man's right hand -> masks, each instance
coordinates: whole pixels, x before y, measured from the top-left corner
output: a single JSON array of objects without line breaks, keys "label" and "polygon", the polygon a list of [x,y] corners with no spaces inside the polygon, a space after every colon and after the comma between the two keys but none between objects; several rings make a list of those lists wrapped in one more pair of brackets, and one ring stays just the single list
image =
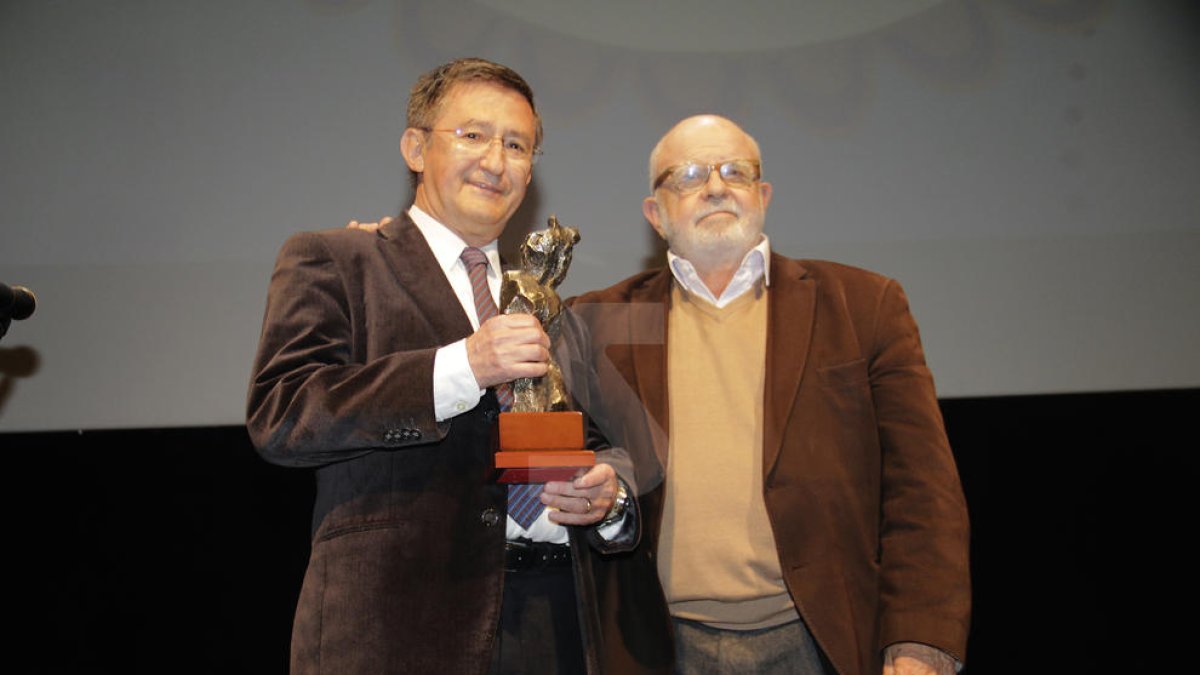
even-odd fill
[{"label": "man's right hand", "polygon": [[539,377],[547,373],[550,342],[539,321],[534,316],[527,314],[497,315],[484,322],[476,333],[466,339],[467,358],[478,385],[485,388],[522,377]]}]

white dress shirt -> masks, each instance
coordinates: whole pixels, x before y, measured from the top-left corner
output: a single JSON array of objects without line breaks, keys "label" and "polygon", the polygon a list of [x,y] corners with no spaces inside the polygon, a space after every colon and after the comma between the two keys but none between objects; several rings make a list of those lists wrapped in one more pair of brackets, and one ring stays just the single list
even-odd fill
[{"label": "white dress shirt", "polygon": [[668,250],[667,256],[668,264],[673,276],[683,289],[717,307],[722,308],[754,287],[758,280],[762,278],[765,286],[769,286],[769,268],[770,250],[768,238],[763,234],[761,241],[745,255],[739,267],[719,298],[715,297],[700,277],[692,263]]},{"label": "white dress shirt", "polygon": [[[443,421],[475,408],[485,392],[479,386],[469,366],[465,338],[437,349],[433,372],[433,392],[435,416],[438,421]],[[454,232],[413,204],[407,213],[424,237],[460,302],[474,329],[478,330],[479,326],[472,287],[467,269],[460,257],[467,244]],[[528,529],[522,527],[511,517],[507,519],[506,536],[510,541],[523,537],[531,540],[563,544],[568,542],[567,528],[548,520],[548,510],[544,510]],[[487,278],[495,302],[499,305],[499,290],[501,281],[500,264],[497,241],[493,241],[480,248],[488,258]],[[601,530],[602,536],[609,533]]]}]

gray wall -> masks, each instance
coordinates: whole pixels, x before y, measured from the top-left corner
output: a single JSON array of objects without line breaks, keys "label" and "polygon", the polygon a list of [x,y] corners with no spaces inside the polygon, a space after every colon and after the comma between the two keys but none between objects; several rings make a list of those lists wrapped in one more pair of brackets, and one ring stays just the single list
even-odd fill
[{"label": "gray wall", "polygon": [[294,0],[201,2],[5,0],[0,6],[0,282],[30,286],[39,296],[39,309],[0,341],[0,431],[239,424],[274,253],[289,233],[395,213],[410,200],[398,144],[408,86],[419,73],[456,56],[481,55],[517,68],[534,86],[546,128],[546,154],[535,170],[534,188],[505,241],[556,214],[583,232],[565,294],[603,286],[657,262],[660,251],[640,212],[649,149],[677,119],[698,112],[720,112],[742,123],[763,145],[766,177],[776,186],[767,226],[774,249],[791,256],[831,258],[893,275],[908,290],[943,397],[1200,386],[1200,113],[1198,13],[1190,1],[937,1],[654,2]]}]

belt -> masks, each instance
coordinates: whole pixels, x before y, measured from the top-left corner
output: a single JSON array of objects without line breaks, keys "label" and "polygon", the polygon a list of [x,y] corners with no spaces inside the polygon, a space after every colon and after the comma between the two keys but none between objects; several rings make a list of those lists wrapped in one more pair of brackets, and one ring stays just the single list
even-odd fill
[{"label": "belt", "polygon": [[510,572],[529,571],[560,567],[570,565],[571,561],[571,555],[569,546],[561,544],[556,544],[526,540],[506,541],[505,554],[505,570]]}]

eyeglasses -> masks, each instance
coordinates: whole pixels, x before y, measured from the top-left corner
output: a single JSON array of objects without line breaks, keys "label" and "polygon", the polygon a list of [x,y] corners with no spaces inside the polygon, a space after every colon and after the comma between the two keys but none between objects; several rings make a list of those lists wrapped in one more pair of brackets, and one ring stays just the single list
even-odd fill
[{"label": "eyeglasses", "polygon": [[482,155],[490,148],[493,142],[499,141],[503,152],[507,159],[511,161],[535,163],[542,152],[541,148],[533,147],[531,143],[519,137],[496,135],[492,135],[480,127],[461,127],[453,129],[445,129],[423,128],[426,132],[453,133],[455,148],[465,153]]},{"label": "eyeglasses", "polygon": [[713,170],[717,170],[720,177],[727,186],[742,188],[749,187],[761,177],[761,166],[757,160],[740,159],[711,164],[690,162],[667,168],[656,179],[653,185],[654,190],[665,187],[679,194],[686,194],[700,190],[708,181]]}]

